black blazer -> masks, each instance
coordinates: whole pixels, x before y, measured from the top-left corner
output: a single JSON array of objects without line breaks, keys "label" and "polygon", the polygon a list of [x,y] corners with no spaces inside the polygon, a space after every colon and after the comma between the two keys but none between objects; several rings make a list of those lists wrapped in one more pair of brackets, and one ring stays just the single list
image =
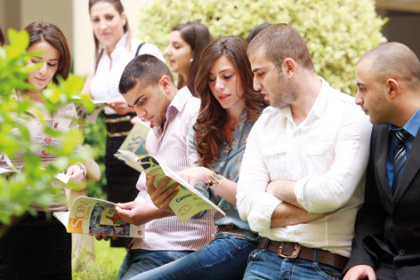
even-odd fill
[{"label": "black blazer", "polygon": [[374,268],[378,279],[420,279],[420,153],[420,137],[418,133],[414,141],[394,196],[392,194],[386,175],[386,162],[390,139],[389,132],[389,125],[375,125],[372,132],[370,156],[367,172],[365,192],[365,203],[358,212],[355,224],[356,235],[353,241],[351,258],[344,272],[354,265],[365,264]]}]

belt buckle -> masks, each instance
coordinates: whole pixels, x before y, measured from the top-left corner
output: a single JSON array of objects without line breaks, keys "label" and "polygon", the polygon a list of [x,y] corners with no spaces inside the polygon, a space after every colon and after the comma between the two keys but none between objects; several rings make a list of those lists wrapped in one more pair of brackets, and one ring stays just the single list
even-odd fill
[{"label": "belt buckle", "polygon": [[281,242],[277,252],[277,255],[284,258],[293,258],[291,259],[297,258],[299,254],[301,249],[301,245],[297,243],[293,243],[294,245],[294,250],[293,250],[291,255],[284,255],[282,251],[283,251],[283,249],[286,244],[285,242]]}]

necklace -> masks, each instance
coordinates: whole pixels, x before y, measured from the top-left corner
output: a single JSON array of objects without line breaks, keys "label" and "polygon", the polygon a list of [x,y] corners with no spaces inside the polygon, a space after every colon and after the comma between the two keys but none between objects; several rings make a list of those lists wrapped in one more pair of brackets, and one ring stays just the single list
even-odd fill
[{"label": "necklace", "polygon": [[225,124],[225,129],[229,130],[230,133],[231,131],[231,133],[235,131],[237,124],[235,124],[234,123],[233,128],[228,125],[230,124],[226,123]]},{"label": "necklace", "polygon": [[230,139],[231,144],[234,140],[234,133],[235,129],[232,129],[230,128],[226,125],[225,124],[224,131],[224,132],[226,139]]}]

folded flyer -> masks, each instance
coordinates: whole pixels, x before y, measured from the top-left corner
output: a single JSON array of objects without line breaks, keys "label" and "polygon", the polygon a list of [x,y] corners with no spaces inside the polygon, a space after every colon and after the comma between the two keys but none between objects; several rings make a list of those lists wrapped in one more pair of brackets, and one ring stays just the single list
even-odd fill
[{"label": "folded flyer", "polygon": [[94,105],[94,109],[91,113],[86,107],[79,103],[80,97],[78,96],[72,96],[72,98],[75,103],[77,113],[79,118],[83,119],[87,122],[92,124],[96,124],[97,118],[99,114],[104,108],[106,105],[107,101],[103,100],[98,100],[92,99],[91,101]]},{"label": "folded flyer", "polygon": [[125,151],[129,151],[137,155],[144,155],[148,154],[147,150],[146,149],[146,141],[148,134],[151,129],[150,128],[147,124],[142,122],[139,122],[135,124],[119,149]]},{"label": "folded flyer", "polygon": [[145,230],[145,225],[136,226],[132,224],[124,222],[118,214],[115,208],[115,203],[94,198],[81,196],[75,200],[70,210],[65,212],[54,212],[53,214],[66,228],[68,233],[99,234],[105,234],[111,236],[116,235],[119,237],[127,237],[144,238]]},{"label": "folded flyer", "polygon": [[225,215],[225,213],[217,206],[208,199],[192,186],[190,185],[176,173],[162,163],[159,162],[155,157],[148,155],[140,157],[131,152],[120,150],[118,152],[115,156],[131,167],[140,172],[144,172],[148,175],[151,174],[155,175],[154,186],[156,187],[167,177],[171,177],[170,181],[165,189],[177,182],[180,184],[177,188],[179,191],[169,204],[169,206],[182,223],[184,223],[193,216],[205,210],[214,209]]}]

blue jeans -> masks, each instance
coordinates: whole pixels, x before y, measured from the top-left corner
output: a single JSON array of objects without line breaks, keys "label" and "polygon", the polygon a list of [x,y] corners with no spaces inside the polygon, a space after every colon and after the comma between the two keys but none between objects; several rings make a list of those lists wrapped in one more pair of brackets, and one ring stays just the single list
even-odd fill
[{"label": "blue jeans", "polygon": [[127,253],[123,261],[117,276],[117,280],[126,280],[130,279],[139,274],[144,272],[161,266],[183,257],[193,252],[194,251],[151,251],[140,249],[130,249]]},{"label": "blue jeans", "polygon": [[319,255],[319,251],[317,248],[315,251],[314,261],[309,261],[301,259],[292,259],[279,257],[276,253],[262,249],[255,249],[249,256],[248,265],[246,269],[244,279],[248,280],[253,279],[299,280],[316,280],[320,279],[337,280],[341,279],[341,272],[339,269],[326,265],[318,263]]},{"label": "blue jeans", "polygon": [[178,260],[160,267],[141,274],[131,279],[134,280],[141,280],[145,279],[149,280],[160,279],[158,280],[169,279],[184,279],[188,280],[195,279],[203,280],[207,279],[212,280],[218,279],[219,280],[224,279],[228,280],[243,279],[243,275],[246,267],[249,254],[256,248],[257,243],[228,236],[215,239],[203,248]]}]

